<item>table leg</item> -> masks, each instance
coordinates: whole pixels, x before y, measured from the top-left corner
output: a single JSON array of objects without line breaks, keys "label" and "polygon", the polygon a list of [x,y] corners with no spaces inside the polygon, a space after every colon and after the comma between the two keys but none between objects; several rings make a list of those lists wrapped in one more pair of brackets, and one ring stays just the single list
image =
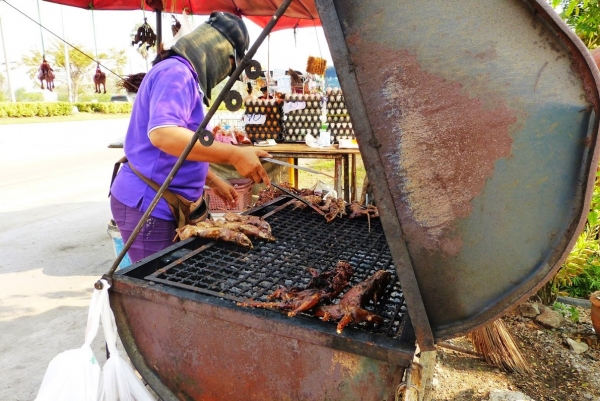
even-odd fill
[{"label": "table leg", "polygon": [[350,175],[351,183],[351,189],[352,191],[351,196],[351,200],[352,202],[357,200],[357,190],[356,169],[356,155],[352,153],[351,158],[351,177]]},{"label": "table leg", "polygon": [[348,154],[345,154],[343,158],[343,162],[344,164],[343,168],[344,172],[344,200],[347,202],[351,201],[350,200],[350,186],[349,181],[350,183],[349,174],[349,161]]},{"label": "table leg", "polygon": [[336,196],[340,197],[344,196],[342,193],[342,185],[340,177],[341,177],[343,172],[342,170],[343,158],[341,157],[337,157],[333,160],[335,160],[335,171],[334,188],[338,195]]}]

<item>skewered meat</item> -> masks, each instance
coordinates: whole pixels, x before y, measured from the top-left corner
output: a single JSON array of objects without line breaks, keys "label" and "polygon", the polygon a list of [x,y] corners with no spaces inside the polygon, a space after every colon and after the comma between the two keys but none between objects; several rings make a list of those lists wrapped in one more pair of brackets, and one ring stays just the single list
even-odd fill
[{"label": "skewered meat", "polygon": [[346,215],[345,209],[346,203],[342,198],[336,198],[338,199],[333,199],[329,205],[328,213],[326,213],[325,218],[328,223],[332,221],[337,217],[341,217]]},{"label": "skewered meat", "polygon": [[193,236],[230,242],[247,247],[254,248],[249,237],[262,239],[268,241],[274,241],[276,240],[271,233],[271,227],[266,221],[256,216],[247,216],[237,215],[233,213],[226,213],[224,216],[226,220],[207,220],[200,222],[195,225],[187,225],[177,230],[176,239],[184,240]]},{"label": "skewered meat", "polygon": [[263,230],[257,226],[239,221],[215,221],[213,226],[218,227],[223,227],[228,228],[235,231],[239,231],[249,237],[262,239],[267,241],[274,242],[276,241],[275,237],[271,234],[270,230]]},{"label": "skewered meat", "polygon": [[[302,195],[301,198],[314,205],[318,207],[319,205],[322,201],[322,197],[317,195]],[[306,204],[300,201],[295,201],[294,204],[294,208],[296,209],[298,208],[303,209],[309,206],[306,205]]]},{"label": "skewered meat", "polygon": [[176,229],[177,233],[177,237],[181,240],[187,239],[193,236],[224,241],[231,242],[244,247],[253,248],[252,242],[250,240],[246,235],[241,232],[225,227],[208,226],[204,225],[199,226],[195,225],[186,225],[180,229]]},{"label": "skewered meat", "polygon": [[243,222],[258,227],[271,233],[271,227],[268,222],[261,218],[257,216],[247,215],[242,215],[230,212],[228,212],[223,215],[223,220],[231,222]]},{"label": "skewered meat", "polygon": [[350,219],[356,218],[362,216],[367,216],[368,218],[375,217],[379,217],[379,215],[377,207],[372,205],[362,206],[357,201],[350,203],[349,208],[351,212],[349,216]]},{"label": "skewered meat", "polygon": [[314,315],[322,318],[323,321],[335,320],[339,321],[337,327],[337,332],[341,333],[346,326],[352,323],[357,324],[363,322],[376,323],[380,324],[384,321],[382,317],[363,308],[368,304],[371,299],[375,305],[378,299],[384,292],[392,277],[390,273],[383,270],[379,270],[367,279],[353,287],[344,295],[338,304],[332,305],[321,306],[315,309]]},{"label": "skewered meat", "polygon": [[348,284],[352,274],[352,267],[347,261],[339,261],[334,269],[331,271],[320,273],[313,269],[308,269],[313,277],[304,290],[296,287],[287,288],[282,286],[266,298],[270,301],[268,302],[249,301],[237,304],[240,306],[264,308],[269,309],[277,309],[283,311],[289,311],[288,316],[292,317],[301,312],[309,310],[323,302],[329,302],[343,291]]}]

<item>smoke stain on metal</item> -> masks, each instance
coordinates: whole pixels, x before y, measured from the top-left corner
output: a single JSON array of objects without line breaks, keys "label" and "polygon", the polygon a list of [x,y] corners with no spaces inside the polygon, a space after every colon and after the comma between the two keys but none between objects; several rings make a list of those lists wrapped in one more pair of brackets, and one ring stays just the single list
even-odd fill
[{"label": "smoke stain on metal", "polygon": [[[484,99],[470,96],[461,83],[453,82],[424,70],[419,64],[417,56],[407,51],[396,51],[370,43],[370,55],[384,63],[379,73],[359,74],[365,85],[376,88],[380,81],[381,90],[363,94],[367,101],[379,101],[380,107],[373,109],[372,124],[375,131],[385,130],[391,134],[378,136],[388,150],[387,169],[393,171],[400,185],[397,195],[404,197],[403,202],[407,207],[403,228],[410,241],[426,249],[440,249],[447,254],[454,255],[460,253],[462,245],[460,237],[454,235],[454,221],[468,217],[474,208],[471,201],[484,189],[487,179],[493,175],[495,163],[498,159],[510,157],[513,141],[511,135],[518,121],[517,112],[509,108],[503,99],[490,95]],[[474,56],[478,58],[493,57],[494,49]],[[379,126],[379,122],[391,123],[385,127]]]}]

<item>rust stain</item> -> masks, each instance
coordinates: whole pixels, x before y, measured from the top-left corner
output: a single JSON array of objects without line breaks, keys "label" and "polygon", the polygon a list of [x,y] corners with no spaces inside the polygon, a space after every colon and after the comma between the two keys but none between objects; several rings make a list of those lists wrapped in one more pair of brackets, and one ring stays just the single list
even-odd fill
[{"label": "rust stain", "polygon": [[[398,208],[398,199],[406,209],[401,211],[402,224],[409,242],[430,250],[440,250],[449,254],[457,254],[463,245],[461,239],[453,233],[455,219],[468,217],[472,210],[471,200],[482,191],[488,178],[492,176],[496,160],[510,157],[512,142],[510,126],[517,122],[517,113],[509,108],[503,99],[490,93],[483,98],[470,96],[462,84],[427,72],[419,63],[415,55],[407,51],[394,51],[383,46],[370,43],[367,51],[356,51],[355,65],[368,67],[357,72],[363,98],[368,109],[370,122],[377,139],[383,144],[390,186],[399,190],[394,193]],[[493,57],[494,50],[480,54],[464,55],[475,59]],[[369,60],[378,60],[378,67],[364,59],[368,55]],[[352,44],[361,47],[368,45],[357,40]],[[473,80],[473,87],[482,85]]]}]

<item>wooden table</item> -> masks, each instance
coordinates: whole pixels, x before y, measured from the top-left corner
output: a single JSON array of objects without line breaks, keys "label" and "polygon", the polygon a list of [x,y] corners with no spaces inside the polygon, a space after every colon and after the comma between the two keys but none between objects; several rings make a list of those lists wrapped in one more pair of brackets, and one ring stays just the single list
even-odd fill
[{"label": "wooden table", "polygon": [[[339,196],[343,193],[344,199],[349,202],[357,200],[356,163],[356,155],[360,155],[360,151],[356,148],[350,149],[339,149],[337,144],[330,147],[322,148],[312,148],[302,143],[281,143],[274,146],[265,147],[263,148],[275,158],[284,158],[293,159],[294,164],[298,164],[298,159],[332,159],[335,161],[334,176],[334,188]],[[298,182],[298,170],[293,168],[294,180],[296,186]]]}]

